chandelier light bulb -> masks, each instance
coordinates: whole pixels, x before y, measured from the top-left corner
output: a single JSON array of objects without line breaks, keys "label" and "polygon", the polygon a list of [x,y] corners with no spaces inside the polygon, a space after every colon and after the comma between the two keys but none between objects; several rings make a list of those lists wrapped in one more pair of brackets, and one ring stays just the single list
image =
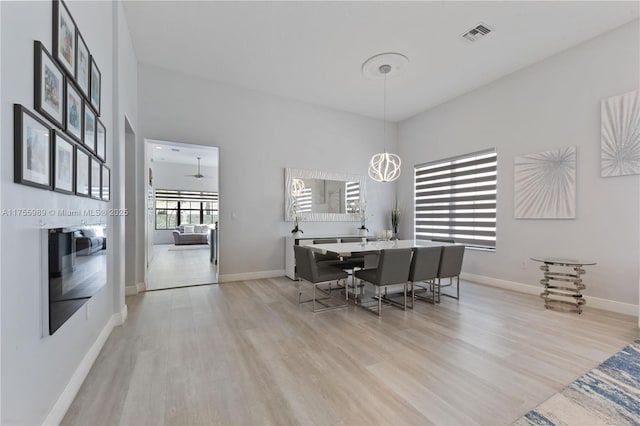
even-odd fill
[{"label": "chandelier light bulb", "polygon": [[[395,77],[399,72],[409,61],[407,57],[398,53],[390,52],[376,55],[368,59],[362,66],[362,71],[366,78],[384,79],[383,91],[384,95],[383,102],[383,143],[386,143],[386,82],[387,78]],[[378,182],[392,182],[399,178],[401,171],[401,158],[397,155],[386,152],[386,145],[383,152],[376,154],[370,159],[368,173],[371,178]]]},{"label": "chandelier light bulb", "polygon": [[291,188],[291,194],[295,197],[297,197],[301,195],[305,189],[305,185],[303,180],[298,178],[294,178],[292,181]]},{"label": "chandelier light bulb", "polygon": [[399,178],[401,171],[401,160],[399,156],[395,154],[385,152],[376,154],[371,159],[369,165],[368,173],[371,178],[372,179],[378,182],[389,182],[394,181]]}]

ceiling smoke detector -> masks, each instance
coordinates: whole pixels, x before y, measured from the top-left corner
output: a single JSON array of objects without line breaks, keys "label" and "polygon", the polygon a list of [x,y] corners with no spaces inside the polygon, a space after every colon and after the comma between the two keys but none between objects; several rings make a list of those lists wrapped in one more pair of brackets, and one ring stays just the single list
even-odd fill
[{"label": "ceiling smoke detector", "polygon": [[462,35],[461,37],[465,39],[470,42],[474,42],[492,32],[492,28],[482,23],[480,23]]}]

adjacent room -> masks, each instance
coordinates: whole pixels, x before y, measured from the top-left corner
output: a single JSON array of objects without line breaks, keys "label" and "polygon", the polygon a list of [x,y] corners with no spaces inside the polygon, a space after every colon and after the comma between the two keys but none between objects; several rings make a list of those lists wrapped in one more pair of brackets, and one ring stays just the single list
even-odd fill
[{"label": "adjacent room", "polygon": [[638,1],[315,1],[127,1],[42,0],[0,2],[0,424],[128,425],[255,424],[617,425],[640,423],[640,20]]},{"label": "adjacent room", "polygon": [[147,141],[147,149],[149,153],[149,169],[148,191],[153,200],[153,208],[155,212],[151,226],[155,230],[150,238],[153,242],[153,250],[147,274],[146,290],[155,290],[193,285],[214,284],[218,282],[217,240],[219,211],[218,154],[217,148],[179,143],[158,141]]}]

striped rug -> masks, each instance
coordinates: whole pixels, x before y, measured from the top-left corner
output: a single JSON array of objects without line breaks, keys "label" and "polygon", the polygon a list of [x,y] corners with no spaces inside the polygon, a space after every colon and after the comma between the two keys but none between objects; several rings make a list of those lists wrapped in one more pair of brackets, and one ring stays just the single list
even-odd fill
[{"label": "striped rug", "polygon": [[515,422],[516,426],[536,425],[640,425],[640,340],[637,340],[611,357],[594,369],[582,376],[559,393],[553,396]]}]

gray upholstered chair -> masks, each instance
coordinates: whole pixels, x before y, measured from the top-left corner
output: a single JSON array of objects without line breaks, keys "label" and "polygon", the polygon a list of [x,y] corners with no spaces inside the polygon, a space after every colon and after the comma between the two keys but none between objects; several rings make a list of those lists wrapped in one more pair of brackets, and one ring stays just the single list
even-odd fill
[{"label": "gray upholstered chair", "polygon": [[455,240],[452,238],[432,238],[431,241],[434,242],[455,243]]},{"label": "gray upholstered chair", "polygon": [[[355,300],[357,304],[358,296],[358,286],[355,279],[355,273],[356,269],[364,269],[365,263],[364,254],[355,252],[353,252],[351,256],[342,258],[340,264],[335,266],[340,268],[349,272],[352,277],[352,291],[356,298]],[[364,237],[344,237],[340,239],[340,243],[364,243],[365,239]]]},{"label": "gray upholstered chair", "polygon": [[[442,251],[442,247],[418,247],[414,248],[409,275],[409,280],[411,284],[411,295],[412,303],[411,308],[413,308],[413,301],[416,299],[427,301],[434,304],[439,302],[439,289],[437,281]],[[420,288],[420,292],[431,292],[431,298],[416,294],[416,287]]]},{"label": "gray upholstered chair", "polygon": [[388,250],[381,250],[377,269],[371,269],[356,271],[355,276],[360,279],[370,283],[376,287],[377,299],[377,310],[361,305],[381,316],[383,298],[386,305],[387,304],[398,306],[399,304],[391,299],[383,296],[382,289],[386,289],[388,286],[403,285],[403,291],[404,301],[401,307],[406,310],[407,303],[407,286],[412,254],[412,249],[392,249]]},{"label": "gray upholstered chair", "polygon": [[[459,276],[461,272],[465,248],[465,245],[457,245],[453,246],[446,246],[442,247],[442,252],[438,274],[438,292],[445,296],[454,298],[455,299],[459,299]],[[442,287],[446,287],[453,286],[453,278],[456,278],[456,294],[455,296],[441,292]],[[442,278],[449,278],[449,283],[444,285],[440,282]]]},{"label": "gray upholstered chair", "polygon": [[[344,304],[330,305],[324,302],[331,298],[330,290],[324,290],[318,286],[324,284],[328,284],[330,289],[332,281],[346,280],[348,274],[343,270],[330,266],[318,265],[315,260],[313,251],[306,247],[295,245],[294,250],[295,258],[298,277],[299,303],[313,302],[313,312],[319,312],[332,309],[341,308],[347,306],[348,300],[348,292],[345,291]],[[301,301],[302,293],[302,284],[303,280],[309,283],[313,286],[313,296],[310,300]],[[326,297],[320,298],[316,297],[317,290],[321,291]],[[322,308],[316,308],[316,303],[322,305]]]},{"label": "gray upholstered chair", "polygon": [[[334,253],[328,253],[324,254],[316,252],[314,255],[316,263],[328,265],[332,265],[336,262],[341,260],[338,255]],[[314,239],[312,244],[331,244],[339,242],[337,239]]]}]

